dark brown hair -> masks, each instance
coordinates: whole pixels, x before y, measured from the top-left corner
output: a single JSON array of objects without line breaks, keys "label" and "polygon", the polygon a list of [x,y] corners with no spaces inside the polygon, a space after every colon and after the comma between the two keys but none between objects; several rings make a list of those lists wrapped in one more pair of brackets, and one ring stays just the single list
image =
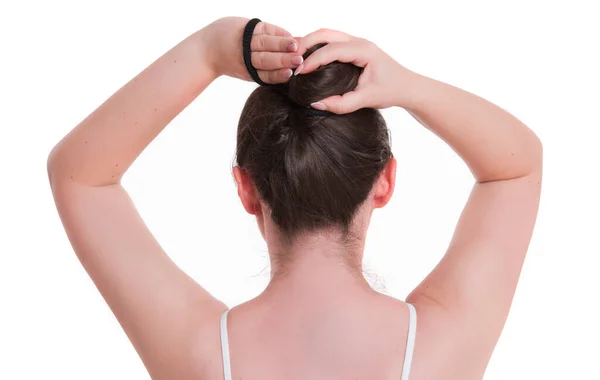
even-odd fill
[{"label": "dark brown hair", "polygon": [[[311,112],[310,103],[335,95],[341,95],[356,88],[362,69],[351,64],[336,61],[308,74],[294,76],[285,84],[259,87],[250,95],[243,109],[238,126],[236,159],[240,169],[246,170],[256,187],[261,200],[270,207],[272,220],[289,243],[301,233],[335,226],[341,230],[343,238],[347,239],[353,218],[360,205],[365,201],[379,175],[392,155],[385,121],[377,109],[364,108],[348,114],[338,115],[334,114],[322,115]],[[309,50],[304,58],[324,45],[320,43]]]}]

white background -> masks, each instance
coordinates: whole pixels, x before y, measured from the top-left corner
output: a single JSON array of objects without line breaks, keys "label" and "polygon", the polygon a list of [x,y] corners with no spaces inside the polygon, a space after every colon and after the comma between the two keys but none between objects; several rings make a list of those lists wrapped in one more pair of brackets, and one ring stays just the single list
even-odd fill
[{"label": "white background", "polygon": [[[0,379],[148,379],[142,363],[72,251],[53,204],[46,174],[46,157],[56,142],[124,83],[185,37],[217,18],[229,15],[259,17],[301,36],[324,26],[371,39],[408,68],[481,95],[515,114],[539,135],[545,147],[545,174],[540,215],[511,312],[484,379],[600,379],[598,290],[600,155],[598,150],[600,63],[598,52],[600,28],[593,1],[528,1],[370,1],[362,3],[328,1],[223,1],[209,4],[202,1],[51,1],[6,2],[0,6]],[[253,218],[242,211],[231,174],[237,122],[244,100],[256,85],[222,77],[183,112],[136,161],[123,182],[149,226],[172,258],[208,290],[232,307],[258,294],[268,281],[267,253]],[[449,148],[399,108],[383,111],[393,134],[393,151],[398,160],[397,188],[389,205],[374,214],[366,250],[366,265],[374,286],[403,300],[442,257],[473,181],[465,165]]]}]

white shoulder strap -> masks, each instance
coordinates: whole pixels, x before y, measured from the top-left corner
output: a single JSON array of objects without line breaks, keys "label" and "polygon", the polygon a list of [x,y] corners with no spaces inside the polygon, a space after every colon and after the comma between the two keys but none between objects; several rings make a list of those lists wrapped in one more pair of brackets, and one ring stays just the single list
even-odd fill
[{"label": "white shoulder strap", "polygon": [[220,323],[221,345],[223,366],[224,376],[224,380],[232,380],[231,373],[231,369],[230,358],[228,337],[227,326],[227,318],[229,310],[226,310],[221,317]]},{"label": "white shoulder strap", "polygon": [[417,321],[417,316],[415,307],[411,304],[407,303],[409,310],[409,324],[407,342],[406,346],[405,355],[401,380],[409,380],[410,371],[411,367],[416,335]]}]

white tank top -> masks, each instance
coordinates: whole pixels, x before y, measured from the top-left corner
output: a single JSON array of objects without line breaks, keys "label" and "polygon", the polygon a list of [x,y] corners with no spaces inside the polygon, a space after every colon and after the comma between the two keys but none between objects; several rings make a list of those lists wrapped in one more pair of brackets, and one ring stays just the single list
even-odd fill
[{"label": "white tank top", "polygon": [[[409,319],[408,334],[401,380],[409,380],[411,366],[414,349],[417,323],[417,316],[415,307],[411,304],[407,303],[409,310]],[[227,310],[221,315],[220,325],[221,343],[224,374],[224,380],[232,380],[229,348],[227,328],[227,318],[229,310]]]}]

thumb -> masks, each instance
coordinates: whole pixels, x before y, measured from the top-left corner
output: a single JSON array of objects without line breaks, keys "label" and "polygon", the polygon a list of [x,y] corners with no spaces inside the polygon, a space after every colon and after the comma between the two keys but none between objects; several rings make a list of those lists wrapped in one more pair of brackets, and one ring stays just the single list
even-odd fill
[{"label": "thumb", "polygon": [[341,95],[332,96],[311,104],[311,107],[320,110],[326,110],[333,113],[342,114],[353,112],[364,107],[364,103],[362,93],[355,90],[356,91],[351,91]]}]

